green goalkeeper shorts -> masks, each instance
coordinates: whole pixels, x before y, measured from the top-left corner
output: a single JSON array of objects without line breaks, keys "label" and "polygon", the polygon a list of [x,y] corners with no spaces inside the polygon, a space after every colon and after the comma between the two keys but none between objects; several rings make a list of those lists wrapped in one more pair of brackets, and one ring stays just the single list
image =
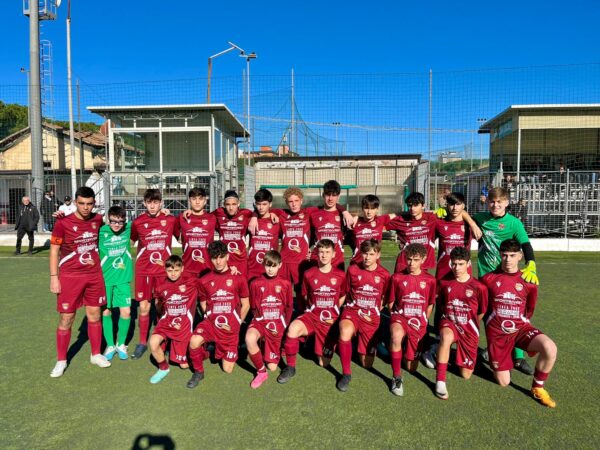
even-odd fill
[{"label": "green goalkeeper shorts", "polygon": [[119,285],[107,286],[106,285],[107,308],[127,307],[131,307],[131,288],[130,283],[124,283]]}]

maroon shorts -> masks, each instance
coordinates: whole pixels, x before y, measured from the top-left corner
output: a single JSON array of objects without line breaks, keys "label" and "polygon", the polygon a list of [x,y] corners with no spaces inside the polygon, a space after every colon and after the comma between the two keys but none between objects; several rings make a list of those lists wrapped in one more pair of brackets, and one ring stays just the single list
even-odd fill
[{"label": "maroon shorts", "polygon": [[203,336],[204,343],[215,342],[215,358],[231,362],[235,362],[238,358],[239,326],[232,326],[230,331],[223,330],[219,328],[210,320],[204,319],[197,327],[194,332],[195,335]]},{"label": "maroon shorts", "polygon": [[[393,324],[397,323],[401,325],[405,334],[404,340],[406,347],[404,354],[404,358],[409,361],[417,360],[422,350],[423,339],[427,331],[427,326],[420,325],[420,321],[415,321],[415,325],[413,326],[411,321],[405,317],[399,314],[391,314],[390,325],[390,329]],[[418,329],[416,323],[418,322],[419,324]]]},{"label": "maroon shorts", "polygon": [[500,371],[511,370],[513,367],[512,352],[515,346],[526,351],[534,338],[543,333],[539,330],[529,324],[525,324],[516,332],[508,334],[490,327],[486,329],[487,340],[490,364],[494,371]]},{"label": "maroon shorts", "polygon": [[152,335],[161,335],[165,340],[169,340],[170,346],[169,359],[173,362],[179,364],[187,363],[187,351],[192,334],[192,326],[189,320],[185,320],[186,325],[186,329],[181,329],[177,330],[169,325],[166,320],[160,320],[153,330]]},{"label": "maroon shorts", "polygon": [[98,277],[60,275],[59,278],[61,286],[61,291],[57,296],[57,311],[60,313],[73,313],[82,306],[100,307],[106,304],[106,295],[105,286],[100,273]]},{"label": "maroon shorts", "polygon": [[378,330],[380,322],[380,317],[378,311],[375,315],[372,311],[370,316],[364,314],[361,310],[353,308],[345,308],[342,313],[340,320],[349,320],[353,323],[355,330],[355,335],[358,334],[358,353],[365,355],[375,355],[379,336]]},{"label": "maroon shorts", "polygon": [[285,334],[285,324],[283,320],[278,322],[274,321],[262,321],[252,320],[248,328],[254,328],[259,332],[264,341],[264,347],[263,358],[265,362],[270,363],[278,364],[281,356],[281,346],[282,340]]},{"label": "maroon shorts", "polygon": [[314,335],[315,337],[314,351],[317,356],[324,356],[328,357],[332,355],[338,338],[339,332],[337,321],[332,324],[321,321],[319,317],[311,312],[307,312],[299,316],[297,319],[301,321],[305,326],[308,332],[308,336]]},{"label": "maroon shorts", "polygon": [[475,324],[469,323],[464,327],[453,322],[443,317],[440,322],[439,330],[446,327],[452,330],[457,349],[455,362],[457,366],[467,369],[473,370],[475,366],[477,355],[479,340],[479,331]]},{"label": "maroon shorts", "polygon": [[134,300],[138,301],[138,302],[146,300],[146,301],[150,301],[154,298],[155,294],[155,290],[157,286],[165,277],[161,275],[135,275],[135,295]]}]

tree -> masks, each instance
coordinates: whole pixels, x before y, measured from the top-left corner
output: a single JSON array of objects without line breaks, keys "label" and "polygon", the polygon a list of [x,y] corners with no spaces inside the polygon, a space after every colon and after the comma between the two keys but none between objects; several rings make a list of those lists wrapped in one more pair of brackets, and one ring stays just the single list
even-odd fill
[{"label": "tree", "polygon": [[18,131],[28,126],[28,107],[17,104],[6,104],[0,100],[0,139],[4,139],[5,137]]}]

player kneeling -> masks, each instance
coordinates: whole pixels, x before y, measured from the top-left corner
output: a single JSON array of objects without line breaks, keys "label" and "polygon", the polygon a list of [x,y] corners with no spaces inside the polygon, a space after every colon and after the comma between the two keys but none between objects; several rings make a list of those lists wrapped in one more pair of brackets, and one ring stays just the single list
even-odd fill
[{"label": "player kneeling", "polygon": [[[247,349],[251,360],[257,370],[257,374],[251,383],[253,389],[259,388],[268,377],[265,365],[272,371],[276,370],[280,359],[282,339],[293,312],[293,294],[291,282],[278,277],[278,273],[282,266],[282,259],[278,251],[272,250],[264,253],[263,264],[265,273],[255,278],[250,285],[250,302],[254,317],[249,325],[245,340]],[[262,338],[264,342],[264,351],[261,355],[259,342]]]},{"label": "player kneeling", "polygon": [[157,285],[157,307],[160,317],[149,341],[151,352],[158,365],[159,370],[149,379],[152,384],[158,383],[169,374],[169,364],[166,360],[164,352],[161,346],[162,342],[168,339],[170,343],[170,360],[184,369],[188,368],[187,359],[187,350],[193,328],[193,315],[195,311],[198,292],[197,285],[197,279],[183,274],[184,269],[182,259],[176,255],[172,255],[165,262],[165,268],[167,277],[165,281]]},{"label": "player kneeling", "polygon": [[366,368],[372,367],[378,341],[378,330],[380,322],[380,313],[387,293],[390,277],[389,272],[379,264],[381,248],[380,242],[373,239],[367,239],[360,244],[360,251],[363,259],[361,263],[351,265],[347,272],[347,300],[341,317],[340,326],[339,352],[342,366],[343,375],[336,385],[337,389],[343,392],[347,391],[351,379],[352,337],[358,334],[358,351],[362,366]]},{"label": "player kneeling", "polygon": [[[409,244],[404,250],[407,267],[405,273],[397,273],[393,275],[390,284],[388,306],[390,313],[391,352],[390,352],[393,375],[390,389],[393,394],[399,396],[403,396],[403,385],[401,365],[403,359],[407,362],[409,371],[414,372],[418,367],[420,347],[427,330],[427,323],[435,302],[436,281],[433,276],[422,270],[422,266],[426,259],[427,249],[421,244]],[[406,350],[403,356],[402,347],[404,341],[406,341]]]},{"label": "player kneeling", "polygon": [[479,340],[479,324],[487,308],[488,298],[486,287],[472,277],[469,273],[471,265],[470,260],[470,251],[464,247],[455,247],[450,254],[450,264],[454,280],[440,280],[438,304],[442,306],[442,314],[439,327],[440,341],[437,356],[437,370],[435,394],[442,399],[448,399],[448,394],[446,384],[446,373],[452,344],[456,342],[456,364],[460,369],[460,375],[466,379],[470,378],[475,367]]},{"label": "player kneeling", "polygon": [[187,388],[195,388],[204,377],[204,370],[203,363],[206,353],[203,344],[212,342],[216,343],[215,354],[216,359],[222,360],[222,368],[227,374],[232,372],[238,356],[238,347],[240,326],[250,309],[249,300],[248,283],[246,278],[240,274],[233,275],[228,265],[228,252],[227,245],[222,241],[216,241],[209,244],[208,251],[213,267],[212,271],[201,278],[198,283],[199,287],[198,294],[201,308],[204,314],[204,319],[196,328],[190,341],[189,352],[194,371],[191,378],[187,384]]},{"label": "player kneeling", "polygon": [[536,362],[531,392],[533,397],[543,405],[553,408],[557,405],[544,388],[544,384],[555,363],[557,352],[556,344],[539,330],[530,324],[537,299],[538,292],[536,284],[525,281],[519,268],[519,263],[523,257],[520,243],[513,238],[502,242],[500,246],[501,267],[495,271],[487,274],[481,279],[489,290],[490,314],[486,322],[486,331],[490,363],[497,381],[503,387],[510,385],[510,371],[513,367],[511,353],[515,347],[525,350],[531,355],[539,354]]}]

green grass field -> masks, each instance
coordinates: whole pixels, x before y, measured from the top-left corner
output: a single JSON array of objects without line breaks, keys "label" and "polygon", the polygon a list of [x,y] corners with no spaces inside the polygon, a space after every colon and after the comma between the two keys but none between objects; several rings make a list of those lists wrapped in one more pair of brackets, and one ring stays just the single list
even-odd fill
[{"label": "green grass field", "polygon": [[[173,367],[167,379],[155,386],[148,382],[155,369],[147,357],[137,361],[114,359],[112,367],[103,370],[89,364],[89,343],[86,339],[63,377],[53,380],[48,375],[55,362],[56,297],[48,292],[47,251],[33,256],[11,257],[12,249],[0,249],[1,323],[0,329],[2,372],[1,380],[0,448],[145,448],[149,441],[178,448],[398,448],[402,447],[437,448],[600,448],[600,401],[598,331],[600,257],[596,254],[539,253],[540,299],[532,322],[555,340],[559,349],[558,361],[546,386],[558,404],[554,411],[539,405],[529,397],[530,377],[514,372],[513,385],[504,389],[493,383],[486,365],[468,382],[451,373],[448,377],[450,400],[443,402],[432,394],[436,372],[420,367],[416,376],[405,373],[405,397],[394,397],[388,390],[391,367],[378,358],[373,374],[354,364],[350,390],[344,394],[335,390],[336,374],[318,367],[313,361],[299,358],[297,376],[286,385],[277,385],[275,373],[257,392],[248,387],[253,375],[246,369],[251,366],[243,362],[230,376],[223,373],[216,364],[206,367],[206,378],[195,391],[184,387],[190,373]],[[395,250],[386,246],[384,265],[393,269]],[[80,311],[73,334],[74,343],[83,315]],[[342,370],[337,355],[332,362],[336,371]]]}]

